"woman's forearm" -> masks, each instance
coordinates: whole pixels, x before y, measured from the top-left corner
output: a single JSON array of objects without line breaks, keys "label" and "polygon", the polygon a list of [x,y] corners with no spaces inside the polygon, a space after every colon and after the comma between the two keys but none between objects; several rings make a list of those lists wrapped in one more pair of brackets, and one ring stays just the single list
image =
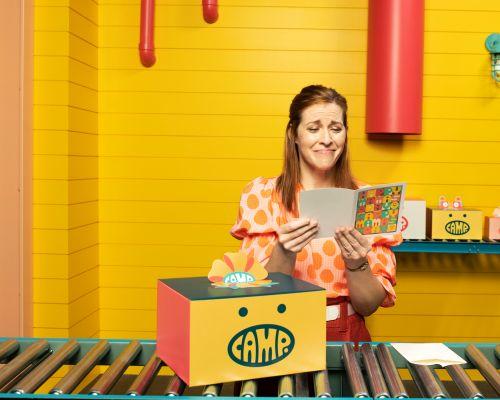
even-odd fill
[{"label": "woman's forearm", "polygon": [[351,271],[346,268],[346,275],[351,303],[356,312],[364,316],[368,316],[375,312],[382,303],[386,295],[385,290],[382,285],[372,273],[369,267],[363,271]]},{"label": "woman's forearm", "polygon": [[279,272],[290,275],[292,274],[295,266],[296,258],[296,253],[284,249],[282,245],[278,241],[274,247],[274,248],[270,258],[266,265],[266,270],[269,272]]}]

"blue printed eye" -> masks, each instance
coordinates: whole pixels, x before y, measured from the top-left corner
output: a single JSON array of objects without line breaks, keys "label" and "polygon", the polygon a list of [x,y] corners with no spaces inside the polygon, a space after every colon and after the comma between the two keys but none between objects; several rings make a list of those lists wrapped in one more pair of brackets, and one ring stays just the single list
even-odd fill
[{"label": "blue printed eye", "polygon": [[280,304],[277,308],[277,311],[280,313],[284,313],[286,310],[286,306],[284,304]]},{"label": "blue printed eye", "polygon": [[245,317],[248,313],[248,309],[245,307],[241,307],[239,310],[239,314],[241,317]]}]

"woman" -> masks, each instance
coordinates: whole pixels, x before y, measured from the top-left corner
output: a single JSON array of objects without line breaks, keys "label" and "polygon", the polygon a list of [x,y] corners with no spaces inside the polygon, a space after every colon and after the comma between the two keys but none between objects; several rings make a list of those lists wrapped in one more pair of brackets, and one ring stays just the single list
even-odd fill
[{"label": "woman", "polygon": [[318,221],[298,217],[298,193],[302,190],[333,187],[338,187],[355,189],[362,185],[354,179],[350,171],[348,153],[347,103],[345,98],[334,90],[320,85],[312,85],[304,88],[292,101],[286,133],[283,171],[279,177],[270,179],[258,178],[249,183],[243,191],[238,218],[231,231],[232,236],[242,240],[242,249],[266,266],[268,272],[282,272],[324,287],[327,292],[327,341],[370,341],[371,337],[362,318],[375,312],[379,306],[393,306],[395,298],[395,257],[389,247],[401,243],[401,235],[378,237],[368,239],[350,226],[337,229],[334,238],[313,239],[318,230]]}]

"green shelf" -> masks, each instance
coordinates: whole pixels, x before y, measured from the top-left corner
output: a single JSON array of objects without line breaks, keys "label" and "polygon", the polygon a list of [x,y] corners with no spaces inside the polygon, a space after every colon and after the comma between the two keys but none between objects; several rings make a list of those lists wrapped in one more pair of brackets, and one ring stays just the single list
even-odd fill
[{"label": "green shelf", "polygon": [[484,240],[447,240],[429,239],[423,240],[405,239],[401,245],[392,248],[394,252],[407,252],[446,253],[475,254],[500,254],[500,241]]}]

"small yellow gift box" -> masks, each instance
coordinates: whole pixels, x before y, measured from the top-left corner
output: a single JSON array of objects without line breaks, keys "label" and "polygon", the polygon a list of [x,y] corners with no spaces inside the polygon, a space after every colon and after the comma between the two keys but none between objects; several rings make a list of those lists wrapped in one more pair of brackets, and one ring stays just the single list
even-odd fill
[{"label": "small yellow gift box", "polygon": [[428,234],[434,239],[457,239],[482,240],[483,213],[479,210],[465,209],[460,210],[440,209],[427,209],[427,220]]}]

